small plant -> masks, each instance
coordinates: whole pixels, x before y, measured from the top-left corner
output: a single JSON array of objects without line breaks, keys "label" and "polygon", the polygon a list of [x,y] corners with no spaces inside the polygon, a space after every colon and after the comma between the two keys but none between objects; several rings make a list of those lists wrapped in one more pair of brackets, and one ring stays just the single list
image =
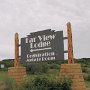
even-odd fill
[{"label": "small plant", "polygon": [[86,67],[82,67],[82,72],[84,73],[88,73],[88,71]]},{"label": "small plant", "polygon": [[49,69],[47,63],[40,62],[42,63],[32,63],[28,66],[26,67],[28,74],[30,72],[32,74],[38,74],[43,73],[47,73]]},{"label": "small plant", "polygon": [[68,78],[65,77],[61,80],[62,84],[61,85],[62,89],[60,90],[72,90],[71,85],[72,87],[72,80]]},{"label": "small plant", "polygon": [[85,73],[84,78],[86,81],[90,81],[90,74],[86,74]]},{"label": "small plant", "polygon": [[23,89],[21,90],[71,90],[71,84],[72,86],[71,81],[72,80],[67,79],[59,80],[55,79],[57,80],[51,79],[50,78],[43,76],[45,77],[41,76],[42,77],[39,76],[35,78],[31,81],[28,81],[22,84]]},{"label": "small plant", "polygon": [[51,69],[60,69],[60,65],[58,64],[52,63],[54,64],[50,64],[49,67]]},{"label": "small plant", "polygon": [[12,78],[7,77],[4,79],[4,83],[5,87],[4,86],[3,90],[15,90],[16,83],[15,82]]}]

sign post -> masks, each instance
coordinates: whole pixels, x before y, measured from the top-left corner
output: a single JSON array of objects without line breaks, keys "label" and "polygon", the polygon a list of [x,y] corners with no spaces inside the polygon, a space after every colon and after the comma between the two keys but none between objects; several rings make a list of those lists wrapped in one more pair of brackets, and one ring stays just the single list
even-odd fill
[{"label": "sign post", "polygon": [[72,37],[71,24],[69,21],[67,24],[68,39],[68,64],[61,64],[60,77],[61,78],[63,78],[67,77],[71,79],[73,83],[72,84],[72,90],[86,90],[86,88],[83,76],[81,68],[81,65],[79,64],[75,64],[73,58],[73,50]]},{"label": "sign post", "polygon": [[26,73],[26,69],[27,68],[20,66],[19,61],[19,42],[18,33],[15,33],[15,56],[14,63],[14,67],[9,67],[8,69],[8,73],[9,77],[10,77],[14,78],[17,84],[21,83],[22,82],[26,79],[27,75]]},{"label": "sign post", "polygon": [[72,34],[71,23],[69,22],[68,21],[67,26],[68,38],[68,64],[73,63],[74,63],[73,56],[73,49],[72,38]]},{"label": "sign post", "polygon": [[20,66],[19,65],[19,42],[18,33],[15,33],[15,56],[14,63],[14,67]]}]

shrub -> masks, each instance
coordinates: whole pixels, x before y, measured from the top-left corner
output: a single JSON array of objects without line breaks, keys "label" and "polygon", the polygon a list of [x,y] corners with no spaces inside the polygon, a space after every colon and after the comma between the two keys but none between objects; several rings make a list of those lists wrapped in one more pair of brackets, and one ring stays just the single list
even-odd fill
[{"label": "shrub", "polygon": [[34,74],[47,73],[49,68],[48,69],[48,65],[49,64],[45,63],[41,62],[43,63],[33,63],[29,65],[25,68],[28,70],[26,71],[31,73]]},{"label": "shrub", "polygon": [[71,79],[67,78],[63,78],[65,79],[62,79],[61,83],[62,81],[62,89],[60,90],[72,90],[71,86],[72,84],[72,83]]},{"label": "shrub", "polygon": [[52,63],[54,64],[49,64],[49,68],[52,69],[60,69],[60,65],[58,64],[56,64]]},{"label": "shrub", "polygon": [[17,90],[15,89],[16,85],[16,81],[15,83],[14,79],[7,77],[5,79],[4,77],[4,81],[3,79],[5,87],[1,90]]},{"label": "shrub", "polygon": [[42,77],[39,76],[37,77],[32,81],[29,81],[22,84],[23,90],[71,90],[71,80],[67,80],[65,79],[61,81],[62,80],[58,80],[50,79],[44,76],[45,77],[40,76]]},{"label": "shrub", "polygon": [[86,67],[82,67],[82,72],[84,73],[88,73],[88,71]]},{"label": "shrub", "polygon": [[84,78],[86,81],[90,81],[90,74],[86,74],[85,73]]}]

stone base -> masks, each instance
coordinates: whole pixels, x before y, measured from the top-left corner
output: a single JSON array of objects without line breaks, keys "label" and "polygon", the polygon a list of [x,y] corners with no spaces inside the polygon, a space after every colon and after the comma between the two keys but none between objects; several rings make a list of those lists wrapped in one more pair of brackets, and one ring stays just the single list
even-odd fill
[{"label": "stone base", "polygon": [[8,76],[15,79],[16,83],[20,83],[24,81],[24,79],[25,81],[27,76],[26,72],[26,68],[24,67],[9,67],[8,70]]},{"label": "stone base", "polygon": [[86,90],[86,88],[83,76],[81,66],[80,64],[61,64],[60,77],[61,78],[66,77],[71,78],[72,82],[73,82],[72,85],[72,90]]}]

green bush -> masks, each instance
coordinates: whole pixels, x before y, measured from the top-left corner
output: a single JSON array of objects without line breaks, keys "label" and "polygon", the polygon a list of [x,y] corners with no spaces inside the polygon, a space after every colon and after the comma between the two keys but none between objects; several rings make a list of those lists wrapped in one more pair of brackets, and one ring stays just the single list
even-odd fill
[{"label": "green bush", "polygon": [[49,64],[49,68],[52,69],[60,69],[60,65],[58,64],[52,63],[54,64]]},{"label": "green bush", "polygon": [[90,74],[86,74],[85,73],[84,78],[86,81],[90,81]]},{"label": "green bush", "polygon": [[6,78],[5,77],[3,81],[5,86],[2,90],[17,90],[16,87],[16,81],[15,83],[14,79],[7,77]]},{"label": "green bush", "polygon": [[8,68],[0,68],[0,71],[8,71]]},{"label": "green bush", "polygon": [[84,73],[88,73],[88,71],[86,67],[82,67],[82,72]]},{"label": "green bush", "polygon": [[48,66],[48,65],[49,64],[45,63],[41,62],[43,63],[33,63],[27,66],[26,68],[28,73],[34,74],[47,73],[49,69]]},{"label": "green bush", "polygon": [[2,60],[0,63],[0,64],[4,64],[5,66],[6,67],[2,69],[0,66],[0,69],[2,71],[7,71],[8,69],[8,67],[13,67],[14,63],[14,60],[12,59],[4,59],[6,60]]},{"label": "green bush", "polygon": [[58,80],[50,79],[44,76],[45,77],[40,76],[42,77],[39,76],[37,77],[32,81],[28,81],[22,84],[23,90],[71,90],[71,80],[63,79],[65,80]]},{"label": "green bush", "polygon": [[50,77],[42,76],[41,75],[36,77],[32,80],[30,79],[29,81],[29,79],[23,83],[19,85],[17,85],[15,81],[13,79],[9,78],[5,78],[4,82],[5,86],[2,90],[71,90],[71,84],[72,86],[71,80],[64,78],[66,79],[61,80],[53,79],[48,78]]}]

